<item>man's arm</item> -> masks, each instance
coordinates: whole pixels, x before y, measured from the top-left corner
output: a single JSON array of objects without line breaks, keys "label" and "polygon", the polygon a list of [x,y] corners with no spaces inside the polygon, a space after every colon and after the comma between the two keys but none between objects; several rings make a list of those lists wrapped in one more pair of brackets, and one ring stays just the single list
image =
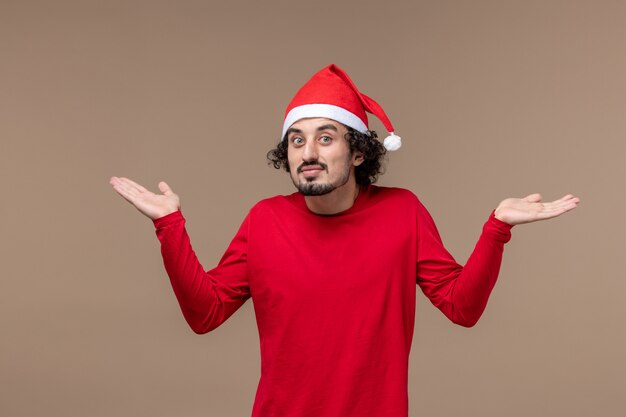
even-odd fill
[{"label": "man's arm", "polygon": [[185,226],[185,220],[180,209],[180,199],[165,182],[158,183],[162,194],[155,194],[131,180],[123,177],[112,177],[110,182],[116,192],[153,221],[158,239],[161,243],[161,251],[165,268],[185,319],[194,332],[201,334],[215,329],[234,313],[250,296],[247,275],[247,217],[216,268],[209,271],[204,270],[192,248]]},{"label": "man's arm", "polygon": [[580,200],[576,197],[569,195],[550,203],[540,204],[540,194],[533,194],[521,199],[514,198],[503,200],[491,214],[485,223],[482,232],[474,249],[464,266],[459,265],[445,248],[432,218],[420,201],[418,208],[418,240],[417,283],[428,298],[438,308],[454,323],[467,327],[475,325],[484,311],[489,297],[498,277],[504,246],[511,238],[510,229],[516,224],[526,223],[555,217],[576,207]]},{"label": "man's arm", "polygon": [[501,262],[504,244],[510,240],[511,236],[510,232],[511,226],[495,218],[493,211],[483,227],[483,231],[472,253],[464,266],[458,264],[444,246],[434,221],[420,201],[418,208],[417,251],[417,283],[424,293],[439,310],[454,323],[466,327],[471,327],[476,324],[485,309],[488,299],[497,279]]},{"label": "man's arm", "polygon": [[250,296],[250,291],[247,272],[247,244],[248,216],[243,222],[239,230],[216,267],[208,271],[204,270],[192,248],[185,226],[185,219],[180,210],[153,221],[161,247],[163,262],[184,317],[193,331],[199,334],[206,333],[218,327],[240,308]]}]

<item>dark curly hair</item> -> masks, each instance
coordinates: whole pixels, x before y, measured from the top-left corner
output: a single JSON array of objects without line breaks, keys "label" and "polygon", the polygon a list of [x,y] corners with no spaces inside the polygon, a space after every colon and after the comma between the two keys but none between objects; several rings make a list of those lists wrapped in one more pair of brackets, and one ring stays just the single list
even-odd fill
[{"label": "dark curly hair", "polygon": [[[349,143],[351,154],[358,152],[362,153],[364,157],[364,161],[355,168],[355,175],[356,183],[360,185],[368,185],[376,182],[378,175],[384,173],[384,168],[382,164],[386,151],[385,147],[378,139],[377,133],[372,130],[368,130],[368,134],[362,133],[350,127],[346,126],[347,132],[344,137]],[[277,169],[283,169],[287,172],[290,172],[287,155],[288,147],[288,142],[285,136],[276,147],[267,153],[268,165],[272,165]]]}]

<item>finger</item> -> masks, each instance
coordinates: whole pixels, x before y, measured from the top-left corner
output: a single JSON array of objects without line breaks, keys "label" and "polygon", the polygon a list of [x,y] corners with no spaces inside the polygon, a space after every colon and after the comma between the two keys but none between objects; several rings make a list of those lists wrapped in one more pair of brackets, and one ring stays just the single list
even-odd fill
[{"label": "finger", "polygon": [[122,187],[115,185],[114,188],[117,193],[133,206],[137,207],[137,202],[136,204],[137,199],[135,196],[122,186]]},{"label": "finger", "polygon": [[561,207],[561,206],[565,207],[574,206],[578,204],[580,200],[577,197],[571,196],[571,198],[566,198],[564,197],[558,200],[553,201],[548,203],[543,204],[548,207]]},{"label": "finger", "polygon": [[123,177],[120,178],[120,179],[125,182],[131,187],[133,187],[140,192],[144,192],[148,191],[146,188],[135,182],[127,178]]},{"label": "finger", "polygon": [[558,201],[557,201],[549,203],[545,203],[543,206],[542,212],[547,213],[552,213],[560,211],[569,209],[571,207],[573,208],[575,205],[570,202]]},{"label": "finger", "polygon": [[561,215],[577,207],[574,203],[573,205],[565,206],[556,208],[542,212],[538,214],[538,219],[546,219],[556,217]]},{"label": "finger", "polygon": [[159,181],[158,187],[164,195],[169,196],[174,194],[172,190],[166,182],[162,181],[160,183]]},{"label": "finger", "polygon": [[113,184],[113,187],[116,192],[126,199],[130,201],[136,198],[138,194],[138,190],[134,187],[124,181],[120,181]]},{"label": "finger", "polygon": [[580,198],[575,196],[571,194],[568,194],[566,195],[557,201],[564,201],[562,202],[572,203],[572,202],[577,204],[580,202]]},{"label": "finger", "polygon": [[118,177],[112,176],[109,181],[111,185],[118,185],[122,183],[121,179]]},{"label": "finger", "polygon": [[568,201],[574,198],[575,198],[572,194],[568,194],[556,200],[553,201],[555,202],[559,202]]},{"label": "finger", "polygon": [[128,179],[123,177],[115,177],[111,179],[111,184],[121,190],[125,190],[136,189]]},{"label": "finger", "polygon": [[557,204],[549,205],[544,205],[544,209],[537,213],[538,219],[544,219],[558,216],[573,209],[577,207],[577,203],[570,201],[568,202],[561,202]]},{"label": "finger", "polygon": [[580,202],[580,198],[572,195],[570,194],[569,194],[563,198],[565,202],[566,201],[578,203]]}]

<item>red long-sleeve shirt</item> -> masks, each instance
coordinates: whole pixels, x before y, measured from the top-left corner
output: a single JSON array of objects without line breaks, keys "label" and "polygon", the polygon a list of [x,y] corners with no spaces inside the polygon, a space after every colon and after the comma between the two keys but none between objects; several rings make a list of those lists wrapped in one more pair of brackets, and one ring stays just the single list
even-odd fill
[{"label": "red long-sleeve shirt", "polygon": [[464,266],[459,265],[444,247],[432,217],[416,196],[406,189],[371,186],[362,189],[352,208],[336,215],[324,216],[311,213],[300,193],[262,200],[251,209],[216,268],[205,271],[192,250],[182,214],[178,211],[154,221],[166,269],[185,318],[195,333],[205,333],[219,326],[249,298],[253,300],[260,340],[261,358],[261,375],[252,412],[252,417],[408,417],[408,366],[414,326],[416,282],[427,297],[453,322],[463,326],[473,326],[482,314],[499,272],[504,244],[510,240],[512,226],[495,218],[492,210],[473,252]]}]

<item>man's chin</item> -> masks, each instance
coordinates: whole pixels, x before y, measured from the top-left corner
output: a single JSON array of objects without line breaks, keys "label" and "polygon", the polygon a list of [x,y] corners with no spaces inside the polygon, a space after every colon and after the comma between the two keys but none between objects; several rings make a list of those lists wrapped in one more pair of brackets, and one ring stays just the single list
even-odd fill
[{"label": "man's chin", "polygon": [[331,192],[337,188],[334,185],[327,183],[305,182],[307,183],[300,183],[295,186],[299,192],[305,196],[319,196],[327,194]]}]

